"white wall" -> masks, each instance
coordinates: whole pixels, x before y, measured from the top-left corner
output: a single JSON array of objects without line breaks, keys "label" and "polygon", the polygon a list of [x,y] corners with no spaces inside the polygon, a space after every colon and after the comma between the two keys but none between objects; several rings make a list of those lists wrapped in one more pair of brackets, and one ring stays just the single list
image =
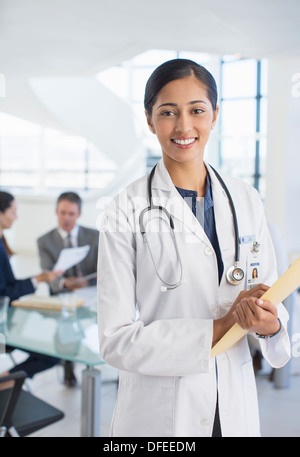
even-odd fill
[{"label": "white wall", "polygon": [[278,226],[285,241],[290,259],[300,252],[300,58],[288,58],[284,59],[270,59],[268,67],[268,147],[266,183],[266,210],[268,219]]}]

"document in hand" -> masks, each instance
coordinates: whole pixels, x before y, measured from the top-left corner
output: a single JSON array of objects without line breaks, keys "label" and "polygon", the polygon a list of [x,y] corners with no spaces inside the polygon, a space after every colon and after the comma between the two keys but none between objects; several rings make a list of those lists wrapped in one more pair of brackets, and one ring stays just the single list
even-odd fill
[{"label": "document in hand", "polygon": [[[300,256],[273,285],[265,293],[261,298],[261,299],[270,301],[273,305],[277,305],[285,299],[300,285]],[[228,350],[248,332],[242,328],[236,323],[220,340],[211,350],[211,357],[216,356]]]},{"label": "document in hand", "polygon": [[71,248],[66,248],[62,250],[56,263],[53,269],[53,271],[65,271],[70,268],[79,263],[86,257],[90,249],[90,245],[84,245],[86,246]]}]

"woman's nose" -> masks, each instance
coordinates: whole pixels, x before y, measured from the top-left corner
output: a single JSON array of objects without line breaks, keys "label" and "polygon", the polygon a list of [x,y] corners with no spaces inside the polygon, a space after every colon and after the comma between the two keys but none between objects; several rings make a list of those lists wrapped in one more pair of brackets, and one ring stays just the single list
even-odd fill
[{"label": "woman's nose", "polygon": [[177,117],[177,121],[175,127],[175,131],[178,133],[184,134],[188,133],[191,129],[192,128],[191,121],[190,117],[187,114],[183,113],[178,116]]}]

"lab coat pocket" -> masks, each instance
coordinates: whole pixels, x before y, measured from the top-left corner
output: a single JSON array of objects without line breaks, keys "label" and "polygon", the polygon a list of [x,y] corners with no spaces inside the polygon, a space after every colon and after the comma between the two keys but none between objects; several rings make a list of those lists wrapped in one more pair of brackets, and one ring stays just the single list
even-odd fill
[{"label": "lab coat pocket", "polygon": [[252,359],[242,364],[243,393],[244,399],[246,420],[248,433],[248,436],[252,437],[256,436],[260,436],[259,425],[259,417],[257,397],[256,386],[253,368]]},{"label": "lab coat pocket", "polygon": [[175,378],[171,377],[149,376],[140,375],[133,373],[121,372],[120,377],[118,396],[111,429],[111,436],[128,437],[136,437],[140,436],[147,437],[162,437],[173,436],[174,394],[175,396]]}]

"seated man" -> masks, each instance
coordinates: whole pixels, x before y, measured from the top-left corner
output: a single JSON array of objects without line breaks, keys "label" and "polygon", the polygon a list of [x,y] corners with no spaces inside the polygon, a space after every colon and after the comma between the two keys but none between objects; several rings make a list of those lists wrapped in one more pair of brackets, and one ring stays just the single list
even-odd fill
[{"label": "seated man", "polygon": [[[97,263],[98,243],[99,235],[98,230],[81,226],[76,223],[81,214],[81,199],[75,192],[65,192],[60,195],[57,200],[56,211],[58,226],[39,238],[37,242],[42,270],[52,270],[57,261],[61,251],[65,248],[85,246],[86,245],[90,246],[87,256],[77,265],[65,271],[62,276],[49,283],[51,294],[56,294],[73,290],[79,288],[89,286],[96,285],[96,277],[85,281],[80,281],[80,277],[96,273],[97,269]],[[70,362],[66,362],[65,367],[65,384],[71,386],[76,384],[76,379],[73,370],[73,366]]]},{"label": "seated man", "polygon": [[98,230],[77,225],[77,220],[81,214],[81,199],[75,192],[65,192],[58,197],[56,211],[58,223],[58,227],[52,230],[39,238],[37,242],[42,270],[52,270],[57,261],[61,251],[65,248],[89,245],[90,249],[86,257],[77,265],[66,271],[63,276],[50,283],[51,294],[57,294],[66,291],[89,285],[96,285],[96,279],[94,278],[87,281],[78,281],[81,276],[85,276],[96,272],[97,268],[97,259],[99,234]]}]

